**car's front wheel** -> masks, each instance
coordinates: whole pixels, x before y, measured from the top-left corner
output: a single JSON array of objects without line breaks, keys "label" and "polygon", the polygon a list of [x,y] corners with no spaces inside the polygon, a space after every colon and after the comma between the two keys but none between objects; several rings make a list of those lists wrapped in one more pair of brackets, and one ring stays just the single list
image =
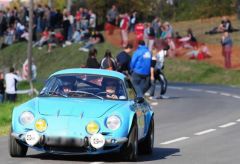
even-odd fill
[{"label": "car's front wheel", "polygon": [[151,119],[149,127],[148,132],[145,138],[139,145],[139,151],[144,154],[151,154],[153,150],[154,140],[154,119],[152,116],[152,119]]},{"label": "car's front wheel", "polygon": [[9,138],[9,153],[11,157],[25,157],[28,149],[28,147],[18,142],[17,139],[14,138],[11,134],[11,133],[10,131]]},{"label": "car's front wheel", "polygon": [[138,155],[138,131],[137,124],[135,121],[130,132],[128,141],[122,150],[122,154],[124,159],[128,161],[137,161]]}]

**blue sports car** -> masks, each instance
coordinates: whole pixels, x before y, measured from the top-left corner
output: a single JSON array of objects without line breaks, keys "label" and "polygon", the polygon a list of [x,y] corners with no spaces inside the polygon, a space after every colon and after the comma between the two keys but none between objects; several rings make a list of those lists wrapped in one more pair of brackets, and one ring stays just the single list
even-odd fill
[{"label": "blue sports car", "polygon": [[118,72],[98,69],[92,69],[78,68],[76,69],[67,69],[56,72],[49,77],[45,85],[38,96],[23,104],[14,108],[12,115],[12,120],[11,131],[9,137],[9,152],[12,157],[22,157],[26,156],[28,148],[32,148],[49,153],[62,154],[99,154],[115,152],[121,153],[123,158],[130,161],[136,161],[139,152],[147,154],[151,153],[153,149],[154,137],[154,114],[149,104],[142,97],[136,97],[136,92],[130,80],[124,75]]}]

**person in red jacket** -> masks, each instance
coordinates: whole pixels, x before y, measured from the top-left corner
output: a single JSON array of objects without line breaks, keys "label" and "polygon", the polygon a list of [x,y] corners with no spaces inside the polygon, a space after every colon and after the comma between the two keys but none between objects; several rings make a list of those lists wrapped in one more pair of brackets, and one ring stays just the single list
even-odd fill
[{"label": "person in red jacket", "polygon": [[126,14],[120,15],[121,19],[120,25],[121,33],[122,43],[122,47],[125,47],[128,43],[128,33],[129,23],[130,19],[129,21],[129,17],[128,13],[124,13]]},{"label": "person in red jacket", "polygon": [[136,37],[136,41],[135,45],[137,45],[139,41],[143,40],[144,32],[144,24],[143,23],[139,23],[135,25],[135,31]]}]

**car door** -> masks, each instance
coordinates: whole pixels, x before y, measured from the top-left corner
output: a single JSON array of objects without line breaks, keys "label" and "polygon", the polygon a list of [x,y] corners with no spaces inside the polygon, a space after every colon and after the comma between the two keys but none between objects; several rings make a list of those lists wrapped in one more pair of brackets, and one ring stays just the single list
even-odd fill
[{"label": "car door", "polygon": [[136,92],[130,80],[128,79],[124,80],[126,81],[126,87],[128,94],[128,98],[132,101],[133,105],[132,106],[135,111],[135,112],[137,116],[138,132],[138,138],[141,139],[144,137],[145,125],[144,107],[144,102],[138,102],[136,98]]}]

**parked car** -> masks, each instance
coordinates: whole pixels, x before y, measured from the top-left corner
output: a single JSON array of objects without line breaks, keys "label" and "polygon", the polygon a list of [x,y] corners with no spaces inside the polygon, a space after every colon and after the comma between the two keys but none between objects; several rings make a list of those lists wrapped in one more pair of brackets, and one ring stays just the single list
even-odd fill
[{"label": "parked car", "polygon": [[139,151],[147,154],[153,152],[154,134],[154,114],[149,104],[141,97],[136,97],[136,92],[130,80],[124,75],[118,72],[108,70],[94,69],[79,68],[75,69],[67,69],[56,72],[49,77],[45,85],[38,96],[23,104],[14,108],[12,115],[12,120],[11,131],[9,137],[9,152],[12,157],[25,157],[29,147],[41,151],[57,154],[99,154],[117,152],[122,153],[122,157],[130,161],[136,161],[138,156]]}]

